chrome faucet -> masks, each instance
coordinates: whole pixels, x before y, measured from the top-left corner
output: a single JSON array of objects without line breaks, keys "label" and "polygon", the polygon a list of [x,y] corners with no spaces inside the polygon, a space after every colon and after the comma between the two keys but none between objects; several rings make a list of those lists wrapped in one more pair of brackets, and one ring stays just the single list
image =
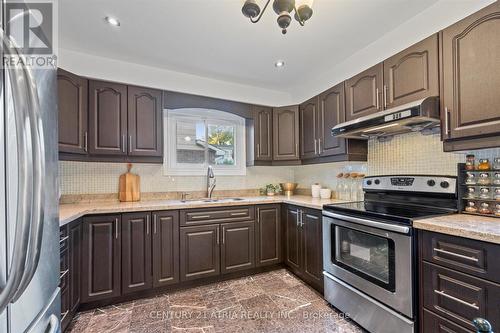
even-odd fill
[{"label": "chrome faucet", "polygon": [[[216,185],[216,179],[213,170],[212,166],[209,165],[208,167],[207,174],[207,198],[211,199],[212,195],[213,192]],[[210,181],[210,179],[213,179],[213,182]]]}]

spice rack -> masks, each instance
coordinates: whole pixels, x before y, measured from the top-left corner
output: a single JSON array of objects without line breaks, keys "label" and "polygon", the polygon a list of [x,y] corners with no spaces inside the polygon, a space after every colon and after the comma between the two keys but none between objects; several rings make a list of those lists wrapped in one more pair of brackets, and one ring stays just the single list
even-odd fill
[{"label": "spice rack", "polygon": [[[466,163],[458,163],[458,180],[459,184],[458,188],[459,206],[459,210],[463,213],[472,215],[476,215],[500,218],[500,183],[499,181],[500,169],[476,170],[466,170]],[[489,213],[481,213],[481,211],[489,211]],[[474,203],[473,207],[471,203]]]}]

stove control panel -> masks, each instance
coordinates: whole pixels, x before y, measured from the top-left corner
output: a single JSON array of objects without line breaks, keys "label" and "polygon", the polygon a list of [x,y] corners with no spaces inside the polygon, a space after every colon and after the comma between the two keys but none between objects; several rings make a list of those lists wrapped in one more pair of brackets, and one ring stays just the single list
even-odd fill
[{"label": "stove control panel", "polygon": [[457,178],[452,176],[433,176],[411,175],[395,175],[391,176],[375,176],[365,177],[363,185],[364,190],[374,191],[396,191],[419,192],[452,194],[456,194],[457,188]]}]

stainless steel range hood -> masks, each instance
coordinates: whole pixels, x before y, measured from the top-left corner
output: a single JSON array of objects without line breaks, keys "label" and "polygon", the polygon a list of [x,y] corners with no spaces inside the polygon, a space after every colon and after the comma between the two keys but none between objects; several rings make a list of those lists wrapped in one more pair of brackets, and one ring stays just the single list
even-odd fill
[{"label": "stainless steel range hood", "polygon": [[340,124],[332,128],[332,136],[347,138],[362,139],[378,138],[381,139],[404,133],[422,131],[434,132],[439,131],[440,120],[439,115],[439,97],[429,97],[427,98],[373,114]]}]

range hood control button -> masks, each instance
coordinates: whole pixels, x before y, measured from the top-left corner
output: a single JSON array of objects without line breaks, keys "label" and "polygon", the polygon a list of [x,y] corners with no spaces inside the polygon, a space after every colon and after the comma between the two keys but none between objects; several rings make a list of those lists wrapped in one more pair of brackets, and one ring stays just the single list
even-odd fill
[{"label": "range hood control button", "polygon": [[381,184],[380,183],[380,180],[378,179],[377,179],[373,182],[377,185]]},{"label": "range hood control button", "polygon": [[432,187],[435,186],[436,183],[435,180],[431,180],[433,179],[427,181],[427,185]]},{"label": "range hood control button", "polygon": [[369,179],[367,182],[367,185],[371,185],[372,183],[371,179],[370,181]]},{"label": "range hood control button", "polygon": [[450,184],[448,184],[450,183],[446,181],[442,181],[440,184],[442,188],[448,188]]}]

